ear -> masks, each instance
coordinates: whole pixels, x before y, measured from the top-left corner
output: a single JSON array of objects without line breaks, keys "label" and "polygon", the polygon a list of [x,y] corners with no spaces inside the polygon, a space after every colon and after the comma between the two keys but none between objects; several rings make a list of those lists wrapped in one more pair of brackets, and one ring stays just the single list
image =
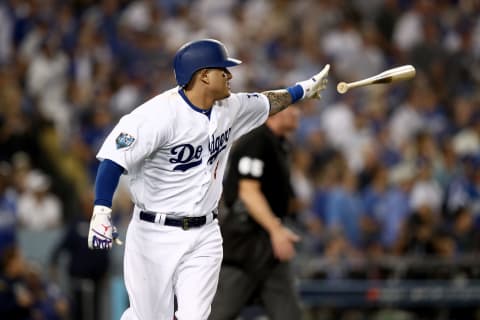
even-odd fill
[{"label": "ear", "polygon": [[208,69],[203,69],[201,70],[200,71],[198,77],[200,81],[201,81],[206,84],[209,84],[208,73]]}]

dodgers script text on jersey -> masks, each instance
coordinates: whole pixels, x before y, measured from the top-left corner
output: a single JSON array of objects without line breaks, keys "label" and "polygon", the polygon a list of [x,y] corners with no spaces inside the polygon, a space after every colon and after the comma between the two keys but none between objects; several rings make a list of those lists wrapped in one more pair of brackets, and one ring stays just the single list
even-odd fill
[{"label": "dodgers script text on jersey", "polygon": [[174,88],[149,100],[129,114],[123,117],[106,140],[98,154],[98,159],[110,159],[127,169],[133,200],[139,208],[190,216],[200,215],[216,208],[221,194],[221,184],[228,154],[234,140],[263,123],[268,116],[269,108],[268,100],[264,95],[241,93],[233,94],[228,98],[215,103],[210,112],[206,113],[191,104],[178,89]]}]

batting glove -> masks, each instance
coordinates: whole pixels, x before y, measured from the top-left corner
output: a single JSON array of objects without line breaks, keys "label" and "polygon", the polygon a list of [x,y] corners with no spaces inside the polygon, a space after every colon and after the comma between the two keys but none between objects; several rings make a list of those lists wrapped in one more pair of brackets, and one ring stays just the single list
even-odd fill
[{"label": "batting glove", "polygon": [[91,249],[111,249],[114,240],[119,245],[123,243],[118,239],[118,233],[115,226],[112,225],[111,218],[111,214],[112,210],[108,207],[99,205],[95,205],[93,211],[92,217],[91,217],[89,230],[88,237],[88,247]]},{"label": "batting glove", "polygon": [[302,99],[311,98],[320,99],[320,92],[326,87],[328,80],[328,74],[330,67],[328,63],[320,72],[309,79],[304,81],[299,82],[295,83],[303,88],[303,95]]}]

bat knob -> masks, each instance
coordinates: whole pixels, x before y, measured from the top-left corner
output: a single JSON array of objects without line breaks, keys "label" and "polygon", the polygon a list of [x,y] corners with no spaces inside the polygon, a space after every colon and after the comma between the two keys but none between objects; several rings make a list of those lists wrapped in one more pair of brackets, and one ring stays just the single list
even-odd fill
[{"label": "bat knob", "polygon": [[337,92],[341,94],[343,94],[347,92],[349,88],[348,89],[348,84],[345,82],[340,82],[339,84],[338,82],[337,88]]}]

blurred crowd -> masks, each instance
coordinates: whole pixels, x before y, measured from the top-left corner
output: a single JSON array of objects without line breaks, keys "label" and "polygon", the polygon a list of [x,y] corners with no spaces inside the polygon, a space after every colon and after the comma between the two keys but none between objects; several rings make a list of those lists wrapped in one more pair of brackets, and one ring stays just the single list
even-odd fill
[{"label": "blurred crowd", "polygon": [[[298,105],[302,112],[300,127],[292,138],[292,181],[298,197],[295,222],[304,233],[302,250],[308,255],[334,258],[427,255],[449,258],[478,253],[480,245],[480,96],[477,89],[480,81],[480,2],[473,0],[323,0],[135,0],[5,0],[0,3],[0,231],[2,282],[13,281],[9,273],[19,254],[15,246],[17,229],[46,230],[69,225],[88,211],[98,162],[94,157],[101,143],[118,119],[147,99],[175,85],[171,62],[178,47],[188,41],[205,37],[218,39],[225,43],[231,55],[245,62],[233,70],[232,91],[257,91],[288,86],[317,72],[328,62],[332,66],[328,86],[320,101],[304,101]],[[335,92],[337,81],[353,81],[405,63],[416,67],[417,75],[412,81],[355,89],[342,96]],[[116,208],[120,222],[127,220],[130,213],[128,197],[117,197]],[[31,280],[31,271],[23,271],[23,284]]]}]

